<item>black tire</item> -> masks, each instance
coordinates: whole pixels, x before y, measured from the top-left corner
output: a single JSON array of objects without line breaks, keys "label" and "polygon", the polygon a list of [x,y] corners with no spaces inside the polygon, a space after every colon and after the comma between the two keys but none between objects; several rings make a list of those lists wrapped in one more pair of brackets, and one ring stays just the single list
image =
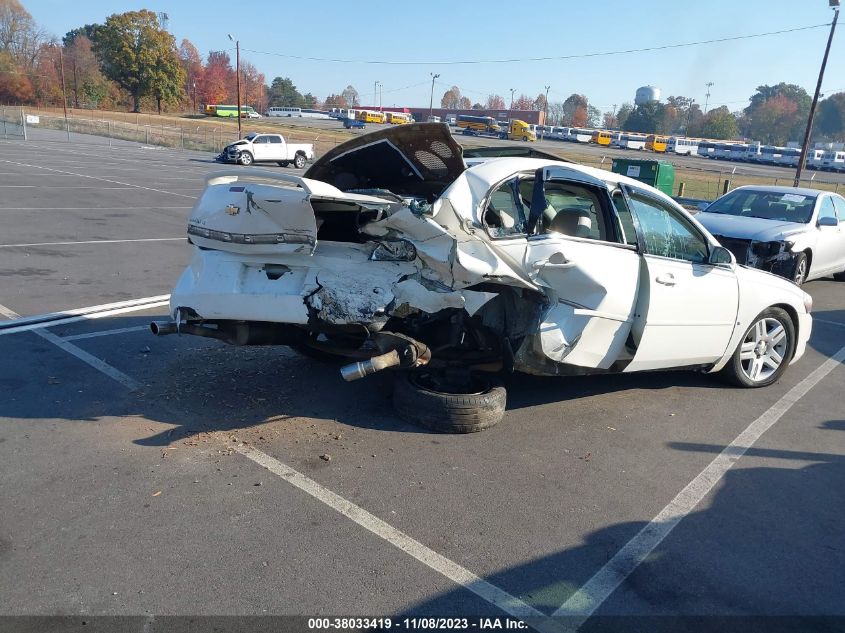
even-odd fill
[{"label": "black tire", "polygon": [[845,271],[842,272],[834,273],[833,278],[838,281],[842,281],[845,282]]},{"label": "black tire", "polygon": [[480,382],[476,393],[467,394],[451,393],[436,390],[431,386],[426,374],[401,372],[396,377],[394,384],[393,399],[394,408],[403,419],[435,431],[446,433],[469,433],[482,431],[495,425],[503,418],[506,404],[506,391],[504,387],[492,384],[489,380],[482,378],[476,379]]},{"label": "black tire", "polygon": [[528,141],[528,137],[527,136],[523,136],[522,139],[523,142],[527,142]]},{"label": "black tire", "polygon": [[277,164],[281,167],[288,167],[290,163],[289,161],[277,161]]},{"label": "black tire", "polygon": [[298,169],[303,169],[306,163],[306,159],[305,155],[301,154],[296,154],[294,161],[294,167]]},{"label": "black tire", "polygon": [[245,151],[241,153],[239,161],[240,160],[241,165],[246,166],[250,166],[254,161],[253,155],[249,151]]},{"label": "black tire", "polygon": [[809,269],[809,261],[806,253],[803,252],[796,255],[793,265],[790,277],[791,279],[796,285],[801,286],[806,280]]},{"label": "black tire", "polygon": [[[789,314],[781,308],[772,307],[765,310],[755,318],[743,336],[727,365],[721,370],[720,374],[726,381],[739,387],[756,388],[767,386],[777,381],[786,370],[795,352],[796,340],[795,326]],[[758,325],[762,321],[766,322],[764,326],[767,335],[773,332],[768,330],[769,324],[774,328],[774,322],[778,322],[785,332],[786,344],[766,345],[758,353],[756,345],[752,345],[759,338],[755,336]],[[769,356],[769,349],[777,350],[782,360],[774,370],[756,379],[751,377],[754,363],[759,360],[761,371],[766,371],[764,356]],[[752,346],[750,349],[743,350],[743,346]],[[751,360],[746,356],[751,353]],[[749,363],[745,367],[742,363]]]}]

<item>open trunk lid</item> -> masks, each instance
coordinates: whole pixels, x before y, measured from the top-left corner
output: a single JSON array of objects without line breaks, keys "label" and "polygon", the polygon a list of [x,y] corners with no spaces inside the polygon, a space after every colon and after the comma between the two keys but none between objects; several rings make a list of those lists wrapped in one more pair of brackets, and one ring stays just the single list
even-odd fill
[{"label": "open trunk lid", "polygon": [[387,210],[392,203],[382,198],[344,192],[324,182],[283,173],[260,170],[235,169],[212,173],[206,177],[206,189],[195,205],[188,221],[188,234],[191,241],[199,247],[248,254],[281,254],[294,253],[311,254],[316,246],[318,224],[312,204],[319,202],[348,206],[350,211],[368,209],[376,211]]}]

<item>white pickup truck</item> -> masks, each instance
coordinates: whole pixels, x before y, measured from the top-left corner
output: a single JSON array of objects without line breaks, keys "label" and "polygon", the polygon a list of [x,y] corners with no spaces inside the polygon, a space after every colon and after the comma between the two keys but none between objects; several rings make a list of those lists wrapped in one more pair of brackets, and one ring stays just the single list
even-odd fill
[{"label": "white pickup truck", "polygon": [[255,162],[275,162],[281,166],[285,167],[292,163],[298,169],[304,168],[306,161],[314,159],[313,144],[289,144],[281,134],[249,133],[246,137],[227,146],[221,155],[221,159],[226,162],[237,163],[247,166]]}]

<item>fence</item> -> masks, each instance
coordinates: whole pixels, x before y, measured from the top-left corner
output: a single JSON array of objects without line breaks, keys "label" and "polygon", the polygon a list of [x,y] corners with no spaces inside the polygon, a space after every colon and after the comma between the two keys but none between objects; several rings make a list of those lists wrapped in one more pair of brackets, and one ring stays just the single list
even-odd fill
[{"label": "fence", "polygon": [[2,134],[4,139],[24,139],[25,135],[24,114],[21,108],[0,106],[0,124],[2,127]]}]

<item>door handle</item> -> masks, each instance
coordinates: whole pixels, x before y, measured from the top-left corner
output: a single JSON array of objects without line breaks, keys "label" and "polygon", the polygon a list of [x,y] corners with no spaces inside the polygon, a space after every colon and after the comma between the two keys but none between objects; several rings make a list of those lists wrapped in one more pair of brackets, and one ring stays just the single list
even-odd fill
[{"label": "door handle", "polygon": [[670,273],[663,273],[665,274],[658,275],[655,280],[658,283],[668,286],[675,286],[675,280],[674,276]]},{"label": "door handle", "polygon": [[[574,267],[576,265],[574,261],[566,259],[562,253],[556,253],[549,258],[538,261],[533,264],[536,269],[565,269]],[[553,258],[556,261],[552,261]]]}]

